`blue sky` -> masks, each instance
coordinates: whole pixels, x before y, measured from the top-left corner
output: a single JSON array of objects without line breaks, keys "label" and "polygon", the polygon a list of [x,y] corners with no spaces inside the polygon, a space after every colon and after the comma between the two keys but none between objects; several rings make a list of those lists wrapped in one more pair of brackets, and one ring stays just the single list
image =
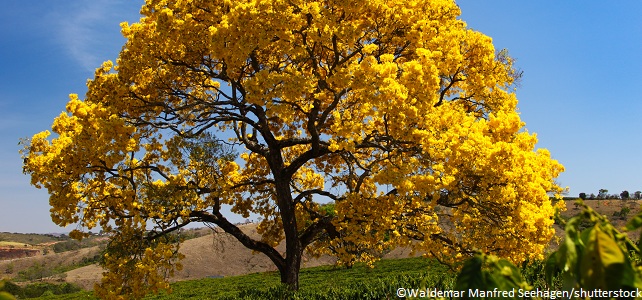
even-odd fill
[{"label": "blue sky", "polygon": [[[507,48],[525,74],[517,93],[521,115],[529,131],[537,133],[540,147],[549,149],[554,157],[566,166],[566,171],[559,179],[560,184],[571,187],[570,196],[577,196],[578,192],[596,193],[602,187],[613,193],[642,190],[642,98],[642,1],[488,1],[467,0],[458,2],[462,10],[462,18],[471,27],[492,37],[497,49]],[[0,132],[0,232],[61,232],[70,230],[59,228],[49,220],[48,193],[30,186],[29,178],[21,172],[18,140],[50,128],[53,118],[63,111],[69,93],[84,94],[86,81],[103,60],[115,59],[124,42],[119,32],[121,21],[136,22],[142,0],[46,1],[24,0],[6,2],[0,12]]]}]

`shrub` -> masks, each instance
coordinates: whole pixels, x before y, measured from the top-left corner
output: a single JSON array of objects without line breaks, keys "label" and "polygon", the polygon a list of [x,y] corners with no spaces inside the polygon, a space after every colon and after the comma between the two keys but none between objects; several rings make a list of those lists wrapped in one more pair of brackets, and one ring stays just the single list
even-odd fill
[{"label": "shrub", "polygon": [[631,211],[630,207],[624,206],[618,211],[613,213],[613,216],[617,217],[622,220],[625,220]]},{"label": "shrub", "polygon": [[31,284],[21,287],[15,284],[10,282],[6,282],[5,285],[4,290],[9,293],[21,299],[30,298],[35,298],[44,296],[55,295],[60,295],[74,293],[82,290],[77,286],[70,283],[57,284],[45,283],[37,283]]}]

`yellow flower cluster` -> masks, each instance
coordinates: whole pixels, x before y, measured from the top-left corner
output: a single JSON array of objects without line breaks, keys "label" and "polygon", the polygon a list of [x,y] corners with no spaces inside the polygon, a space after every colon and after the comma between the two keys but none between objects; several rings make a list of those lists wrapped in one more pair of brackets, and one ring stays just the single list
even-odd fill
[{"label": "yellow flower cluster", "polygon": [[131,241],[132,236],[141,237],[141,228],[135,229],[128,227],[112,238],[111,243],[106,254],[104,254],[104,267],[107,271],[99,284],[95,284],[95,291],[100,298],[115,299],[141,298],[151,291],[156,293],[160,290],[169,290],[168,277],[172,276],[175,270],[181,270],[181,265],[175,261],[184,257],[178,251],[177,246],[161,242],[150,244],[143,240]]}]

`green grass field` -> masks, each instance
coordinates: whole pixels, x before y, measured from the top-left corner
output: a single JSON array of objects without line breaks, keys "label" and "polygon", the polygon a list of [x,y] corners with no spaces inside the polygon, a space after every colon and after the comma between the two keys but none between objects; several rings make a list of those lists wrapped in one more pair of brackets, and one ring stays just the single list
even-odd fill
[{"label": "green grass field", "polygon": [[[165,300],[184,299],[323,299],[395,299],[396,289],[402,287],[411,288],[430,287],[442,289],[448,289],[454,286],[455,274],[446,267],[431,259],[417,258],[407,258],[409,259],[383,260],[377,263],[375,268],[371,269],[364,265],[357,265],[350,269],[328,266],[303,269],[300,274],[300,291],[293,295],[279,285],[279,274],[275,272],[258,273],[240,276],[221,278],[209,278],[198,280],[179,282],[172,284],[173,292],[169,294],[150,295],[145,299]],[[85,291],[72,294],[42,297],[38,299],[95,299],[90,292]]]}]

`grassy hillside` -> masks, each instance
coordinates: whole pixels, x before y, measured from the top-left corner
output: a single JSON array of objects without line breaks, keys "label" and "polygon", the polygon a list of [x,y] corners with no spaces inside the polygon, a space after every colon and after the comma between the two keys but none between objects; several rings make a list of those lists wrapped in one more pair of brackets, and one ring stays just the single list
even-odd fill
[{"label": "grassy hillside", "polygon": [[0,242],[10,242],[22,244],[34,245],[46,243],[58,242],[63,241],[69,239],[68,237],[60,237],[52,235],[46,234],[30,234],[18,233],[0,232]]},{"label": "grassy hillside", "polygon": [[[5,279],[24,284],[35,282],[55,282],[66,281],[90,290],[95,281],[99,279],[102,269],[93,265],[99,261],[102,252],[108,241],[108,236],[92,235],[80,241],[72,239],[65,235],[59,236],[36,234],[6,233],[0,233],[0,248],[4,251],[24,252],[23,249],[39,251],[34,255],[16,258],[9,255],[0,258],[0,279]],[[92,280],[81,279],[80,281],[67,278],[67,272],[78,269],[88,265],[93,274]],[[181,235],[186,239],[194,239],[208,234],[212,230],[208,228],[184,230]]]},{"label": "grassy hillside", "polygon": [[[297,294],[297,298],[302,299],[380,299],[386,295],[393,299],[397,288],[402,287],[415,287],[428,286],[443,289],[451,288],[454,284],[455,275],[444,266],[431,259],[415,258],[384,260],[377,263],[375,268],[371,269],[363,265],[357,265],[350,269],[325,266],[303,269],[300,275],[300,290]],[[150,295],[146,299],[160,300],[191,299],[259,299],[276,297],[281,298],[289,293],[279,286],[279,275],[275,272],[268,272],[221,278],[210,278],[172,283],[173,293],[169,294]],[[79,292],[74,294],[43,297],[38,299],[94,299],[91,292]]]}]

